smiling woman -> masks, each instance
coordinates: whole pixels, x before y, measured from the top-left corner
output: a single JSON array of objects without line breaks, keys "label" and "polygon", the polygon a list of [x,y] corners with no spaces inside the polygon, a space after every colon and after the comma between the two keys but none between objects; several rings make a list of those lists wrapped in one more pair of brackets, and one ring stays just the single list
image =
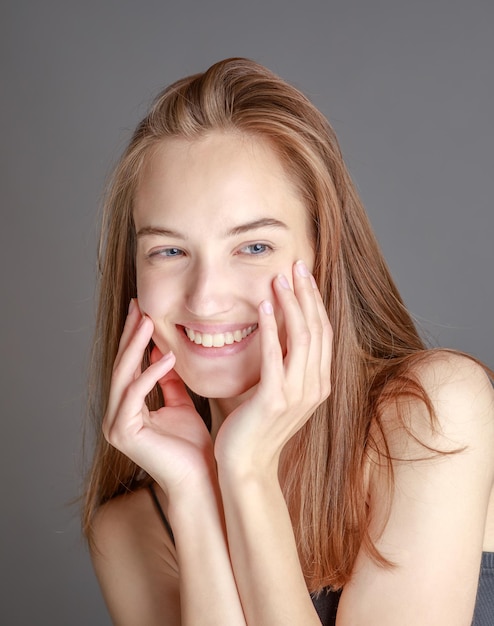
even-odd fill
[{"label": "smiling woman", "polygon": [[394,285],[327,121],[302,94],[258,64],[244,59],[227,59],[164,90],[137,129],[119,164],[109,191],[103,227],[100,293],[92,405],[100,437],[87,487],[84,521],[96,572],[115,624],[219,625],[385,625],[486,626],[494,621],[494,394],[485,370],[475,359],[449,351],[427,351]]},{"label": "smiling woman", "polygon": [[[175,370],[192,390],[203,397],[232,399],[253,388],[259,379],[261,354],[258,327],[258,310],[260,302],[272,300],[272,279],[280,273],[291,277],[293,263],[303,257],[311,270],[313,265],[313,242],[305,208],[290,184],[271,148],[259,139],[241,137],[237,133],[213,132],[198,140],[176,139],[166,142],[155,149],[144,167],[136,194],[133,215],[138,235],[136,261],[137,293],[141,312],[149,316],[154,322],[153,341],[163,355],[171,349],[176,357]],[[283,315],[277,303],[273,301],[282,347],[286,345]],[[212,424],[215,432],[220,424]]]}]

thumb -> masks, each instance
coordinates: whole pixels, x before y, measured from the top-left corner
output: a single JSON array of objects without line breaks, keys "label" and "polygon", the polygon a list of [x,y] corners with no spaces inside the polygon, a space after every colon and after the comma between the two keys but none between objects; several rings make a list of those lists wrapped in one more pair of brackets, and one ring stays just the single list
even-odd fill
[{"label": "thumb", "polygon": [[[165,407],[174,407],[187,406],[194,408],[193,402],[188,393],[185,385],[176,371],[172,369],[165,374],[158,382],[162,392],[165,404]],[[155,346],[152,351],[150,357],[152,363],[159,361],[163,356],[160,350]]]}]

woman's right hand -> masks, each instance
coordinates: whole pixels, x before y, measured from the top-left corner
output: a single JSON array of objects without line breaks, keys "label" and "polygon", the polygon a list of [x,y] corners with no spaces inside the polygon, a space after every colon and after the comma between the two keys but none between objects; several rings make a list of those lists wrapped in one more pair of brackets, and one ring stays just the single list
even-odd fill
[{"label": "woman's right hand", "polygon": [[[183,382],[174,370],[175,356],[171,352],[163,356],[155,346],[151,355],[151,365],[143,371],[141,366],[144,353],[153,333],[154,328],[152,320],[140,313],[137,303],[134,299],[130,304],[129,312],[123,331],[113,369],[108,406],[103,422],[103,432],[106,440],[147,472],[169,493],[187,484],[189,488],[195,483],[200,485],[204,478],[209,478],[214,464],[213,446],[210,435],[202,419],[196,410]],[[150,411],[144,399],[158,382],[161,388],[166,405],[156,411]]]}]

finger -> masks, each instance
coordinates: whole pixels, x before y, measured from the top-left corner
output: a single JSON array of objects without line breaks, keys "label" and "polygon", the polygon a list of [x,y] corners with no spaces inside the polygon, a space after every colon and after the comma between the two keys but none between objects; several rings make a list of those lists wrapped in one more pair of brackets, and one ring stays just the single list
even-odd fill
[{"label": "finger", "polygon": [[287,349],[285,360],[285,368],[287,372],[291,374],[292,381],[296,388],[302,389],[305,372],[311,341],[309,329],[299,302],[295,294],[290,287],[287,279],[284,275],[280,275],[273,281],[273,287],[278,301],[284,317],[286,333]]},{"label": "finger", "polygon": [[258,306],[258,316],[261,356],[260,381],[259,385],[260,393],[268,393],[272,399],[273,394],[273,390],[280,388],[284,376],[283,357],[283,353],[279,338],[278,329],[273,310],[273,306],[270,301],[266,300]]},{"label": "finger", "polygon": [[188,407],[193,408],[194,404],[190,396],[184,383],[175,370],[172,370],[164,376],[158,382],[162,390],[164,401],[166,407]]},{"label": "finger", "polygon": [[144,419],[145,398],[155,386],[159,379],[163,377],[173,366],[175,362],[174,354],[170,352],[161,359],[151,365],[125,389],[118,407],[113,416],[105,418],[103,429],[105,436],[110,443],[121,449],[122,444],[128,434],[137,432],[142,427]]},{"label": "finger", "polygon": [[138,326],[142,318],[136,299],[131,299],[128,312],[120,339],[116,357],[115,360],[115,365],[119,361],[122,354],[126,349],[130,340]]},{"label": "finger", "polygon": [[160,380],[168,374],[175,364],[175,356],[171,351],[156,362],[152,364],[136,379],[131,383],[125,393],[121,406],[121,414],[129,416],[137,415],[142,412],[146,397]]},{"label": "finger", "polygon": [[293,271],[294,287],[294,292],[299,303],[310,334],[310,346],[307,364],[307,375],[313,378],[316,372],[319,376],[320,369],[322,350],[323,326],[321,312],[318,306],[316,296],[318,292],[314,287],[315,282],[307,267],[303,261],[298,261],[294,265]]},{"label": "finger", "polygon": [[319,330],[321,327],[321,321],[316,299],[316,293],[313,284],[313,278],[306,265],[301,259],[293,265],[293,276],[294,292],[299,304],[307,324],[310,330],[314,329]]},{"label": "finger", "polygon": [[146,348],[151,338],[154,328],[152,321],[147,317],[143,317],[139,323],[132,336],[126,342],[126,346],[115,363],[112,374],[112,379],[109,398],[109,407],[110,411],[119,405],[121,397],[127,388],[136,378],[140,374],[142,359]]},{"label": "finger", "polygon": [[321,373],[322,393],[324,397],[328,396],[331,390],[331,373],[333,342],[333,330],[327,314],[325,306],[318,288],[314,280],[313,286],[315,293],[316,303],[320,317],[322,326],[321,353]]},{"label": "finger", "polygon": [[299,300],[311,334],[311,342],[306,371],[306,396],[313,399],[314,407],[327,398],[331,390],[331,367],[333,331],[323,301],[315,280],[301,261],[295,263],[294,272],[294,288],[296,295]]},{"label": "finger", "polygon": [[[176,371],[172,369],[157,381],[161,388],[166,407],[175,407],[184,406],[193,407],[194,405],[192,400],[188,393],[185,385]],[[151,352],[151,363],[157,362],[159,360],[164,357],[156,345]]]},{"label": "finger", "polygon": [[164,356],[163,354],[158,347],[159,346],[154,345],[150,355],[150,362],[151,364],[156,362],[160,360]]}]

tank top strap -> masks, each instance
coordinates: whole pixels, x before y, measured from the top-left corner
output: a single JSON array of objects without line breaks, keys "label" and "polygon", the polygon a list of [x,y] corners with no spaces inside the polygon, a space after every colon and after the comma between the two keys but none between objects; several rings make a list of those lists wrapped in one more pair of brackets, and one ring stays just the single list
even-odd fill
[{"label": "tank top strap", "polygon": [[162,507],[157,496],[155,489],[153,484],[149,484],[149,490],[155,507],[158,513],[167,532],[171,539],[173,544],[175,545],[174,537],[172,529],[165,515]]}]

